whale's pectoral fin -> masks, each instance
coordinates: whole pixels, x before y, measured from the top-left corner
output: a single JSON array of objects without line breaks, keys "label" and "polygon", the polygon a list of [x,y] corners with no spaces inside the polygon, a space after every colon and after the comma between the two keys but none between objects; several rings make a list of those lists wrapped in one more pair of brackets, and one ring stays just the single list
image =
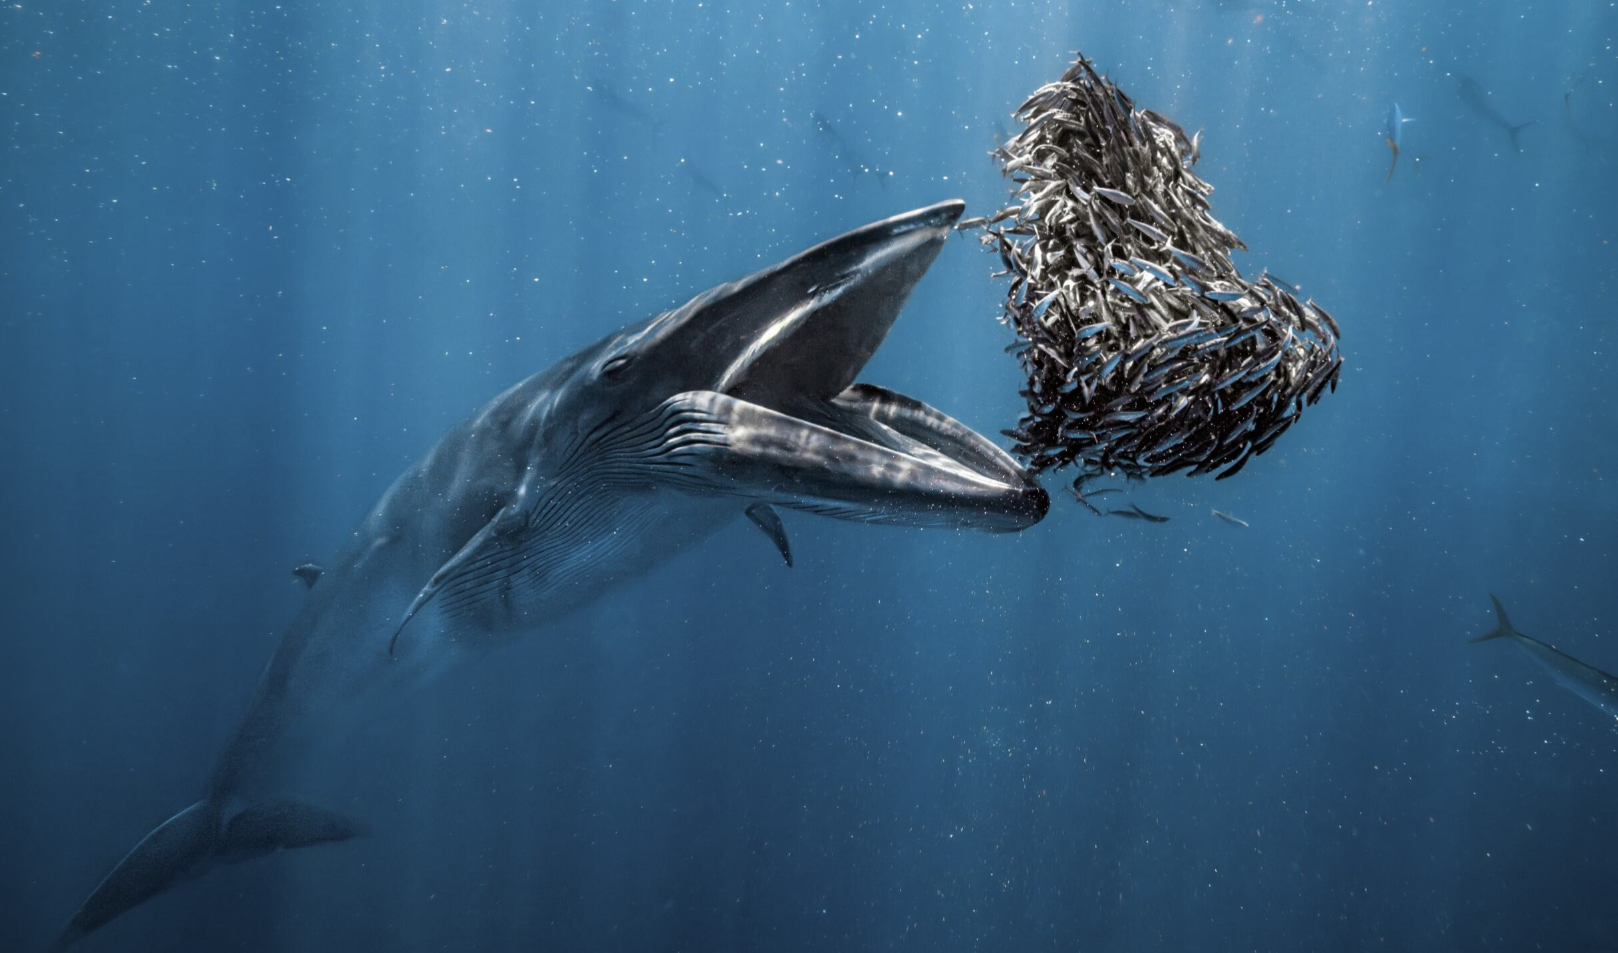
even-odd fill
[{"label": "whale's pectoral fin", "polygon": [[500,584],[505,572],[522,556],[521,549],[513,541],[525,522],[517,501],[502,508],[445,563],[438,569],[412,602],[395,631],[388,648],[390,656],[395,656],[401,633],[419,611],[443,589],[450,587],[457,591],[449,597],[480,595]]},{"label": "whale's pectoral fin", "polygon": [[793,567],[793,560],[790,545],[783,522],[774,508],[767,503],[756,502],[746,508],[745,515],[768,536],[774,544],[789,568]]},{"label": "whale's pectoral fin", "polygon": [[200,875],[218,864],[240,861],[277,850],[345,840],[364,832],[360,825],[344,816],[290,799],[254,802],[223,823],[221,806],[213,799],[196,802],[154,829],[119,862],[77,910],[53,948],[59,951],[130,909],[177,884]]},{"label": "whale's pectoral fin", "polygon": [[893,426],[870,414],[871,401],[856,400],[851,408],[832,402],[804,408],[800,417],[713,391],[693,391],[674,396],[662,408],[668,422],[663,441],[649,464],[661,464],[668,482],[696,491],[730,494],[846,520],[912,526],[955,527],[1015,532],[1044,517],[1049,498],[1033,479],[986,441],[950,432],[949,425],[971,432],[940,413],[930,419],[915,411],[932,409],[912,401],[911,413],[895,412]]}]

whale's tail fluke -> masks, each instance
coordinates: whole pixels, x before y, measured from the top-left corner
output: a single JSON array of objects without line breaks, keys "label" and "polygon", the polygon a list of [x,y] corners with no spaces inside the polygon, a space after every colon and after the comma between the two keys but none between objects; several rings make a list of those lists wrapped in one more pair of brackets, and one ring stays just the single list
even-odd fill
[{"label": "whale's tail fluke", "polygon": [[1519,634],[1513,627],[1503,607],[1498,598],[1491,594],[1491,598],[1497,615],[1497,626],[1494,630],[1469,640],[1471,644],[1499,638],[1515,636]]},{"label": "whale's tail fluke", "polygon": [[360,824],[341,815],[288,798],[254,802],[229,815],[213,800],[198,801],[164,822],[145,837],[106,876],[74,914],[52,950],[62,950],[125,912],[182,881],[192,879],[219,865],[244,860],[278,850],[346,840],[364,832]]}]

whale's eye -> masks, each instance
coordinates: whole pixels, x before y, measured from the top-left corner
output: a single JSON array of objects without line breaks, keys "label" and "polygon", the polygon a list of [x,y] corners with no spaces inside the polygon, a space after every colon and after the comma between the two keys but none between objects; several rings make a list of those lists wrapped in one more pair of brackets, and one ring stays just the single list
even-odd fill
[{"label": "whale's eye", "polygon": [[603,365],[600,373],[604,376],[611,376],[616,374],[625,368],[630,364],[632,359],[631,355],[625,354],[621,354],[608,359]]}]

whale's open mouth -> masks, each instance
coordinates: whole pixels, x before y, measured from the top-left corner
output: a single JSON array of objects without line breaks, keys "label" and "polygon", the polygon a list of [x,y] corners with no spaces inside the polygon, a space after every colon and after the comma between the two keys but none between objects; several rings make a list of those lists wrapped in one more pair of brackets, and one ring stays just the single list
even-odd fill
[{"label": "whale's open mouth", "polygon": [[[549,490],[517,494],[428,581],[407,610],[393,641],[423,606],[443,592],[440,608],[451,612],[485,600],[520,566],[544,565],[537,553],[562,538],[589,539],[588,519],[607,511],[599,502],[602,491],[665,486],[698,494],[736,497],[750,513],[760,502],[857,522],[1009,532],[1025,528],[1045,517],[1050,499],[1032,476],[1003,450],[969,427],[916,399],[854,380],[887,335],[914,286],[936,258],[964,205],[957,201],[942,203],[856,229],[737,282],[719,286],[588,353],[600,388],[635,388],[652,398],[635,413],[608,416],[588,431],[590,452],[571,454],[578,476],[549,480]],[[542,519],[563,520],[548,534],[534,529]]]},{"label": "whale's open mouth", "polygon": [[936,258],[965,205],[952,200],[868,225],[826,242],[738,283],[714,289],[669,316],[668,334],[700,335],[714,364],[711,388],[681,392],[664,405],[667,460],[685,468],[691,480],[710,489],[769,500],[794,508],[852,520],[1009,531],[1025,528],[1045,516],[1047,494],[1011,456],[969,427],[918,400],[854,380],[887,335],[914,286]]}]

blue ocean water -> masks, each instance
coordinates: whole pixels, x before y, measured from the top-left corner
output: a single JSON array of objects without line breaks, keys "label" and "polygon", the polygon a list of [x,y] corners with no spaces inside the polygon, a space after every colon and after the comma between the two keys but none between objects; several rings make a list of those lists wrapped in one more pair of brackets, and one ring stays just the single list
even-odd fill
[{"label": "blue ocean water", "polygon": [[[89,950],[1593,950],[1618,948],[1618,739],[1613,723],[1502,644],[1465,644],[1493,625],[1493,591],[1521,629],[1616,672],[1618,389],[1612,370],[1618,10],[1605,3],[1022,2],[1018,3],[21,3],[0,9],[0,502],[0,634],[0,947],[45,949],[90,888],[146,831],[195,799],[304,591],[287,570],[329,560],[396,476],[492,395],[604,334],[866,222],[955,196],[983,215],[1004,204],[1005,183],[987,153],[1015,105],[1084,50],[1140,103],[1198,129],[1216,214],[1248,242],[1244,271],[1271,267],[1329,306],[1345,331],[1343,385],[1238,477],[1131,484],[1126,497],[1169,523],[1098,519],[1059,493],[1044,522],[1018,535],[877,528],[786,513],[796,567],[741,521],[598,604],[375,713],[322,788],[371,827],[367,837],[220,868],[136,908],[82,943]],[[1023,409],[989,254],[953,238],[862,377],[916,396],[993,435]],[[1521,133],[1521,148],[1459,92],[1465,75]],[[1394,102],[1410,118],[1390,181],[1383,118]]]}]

